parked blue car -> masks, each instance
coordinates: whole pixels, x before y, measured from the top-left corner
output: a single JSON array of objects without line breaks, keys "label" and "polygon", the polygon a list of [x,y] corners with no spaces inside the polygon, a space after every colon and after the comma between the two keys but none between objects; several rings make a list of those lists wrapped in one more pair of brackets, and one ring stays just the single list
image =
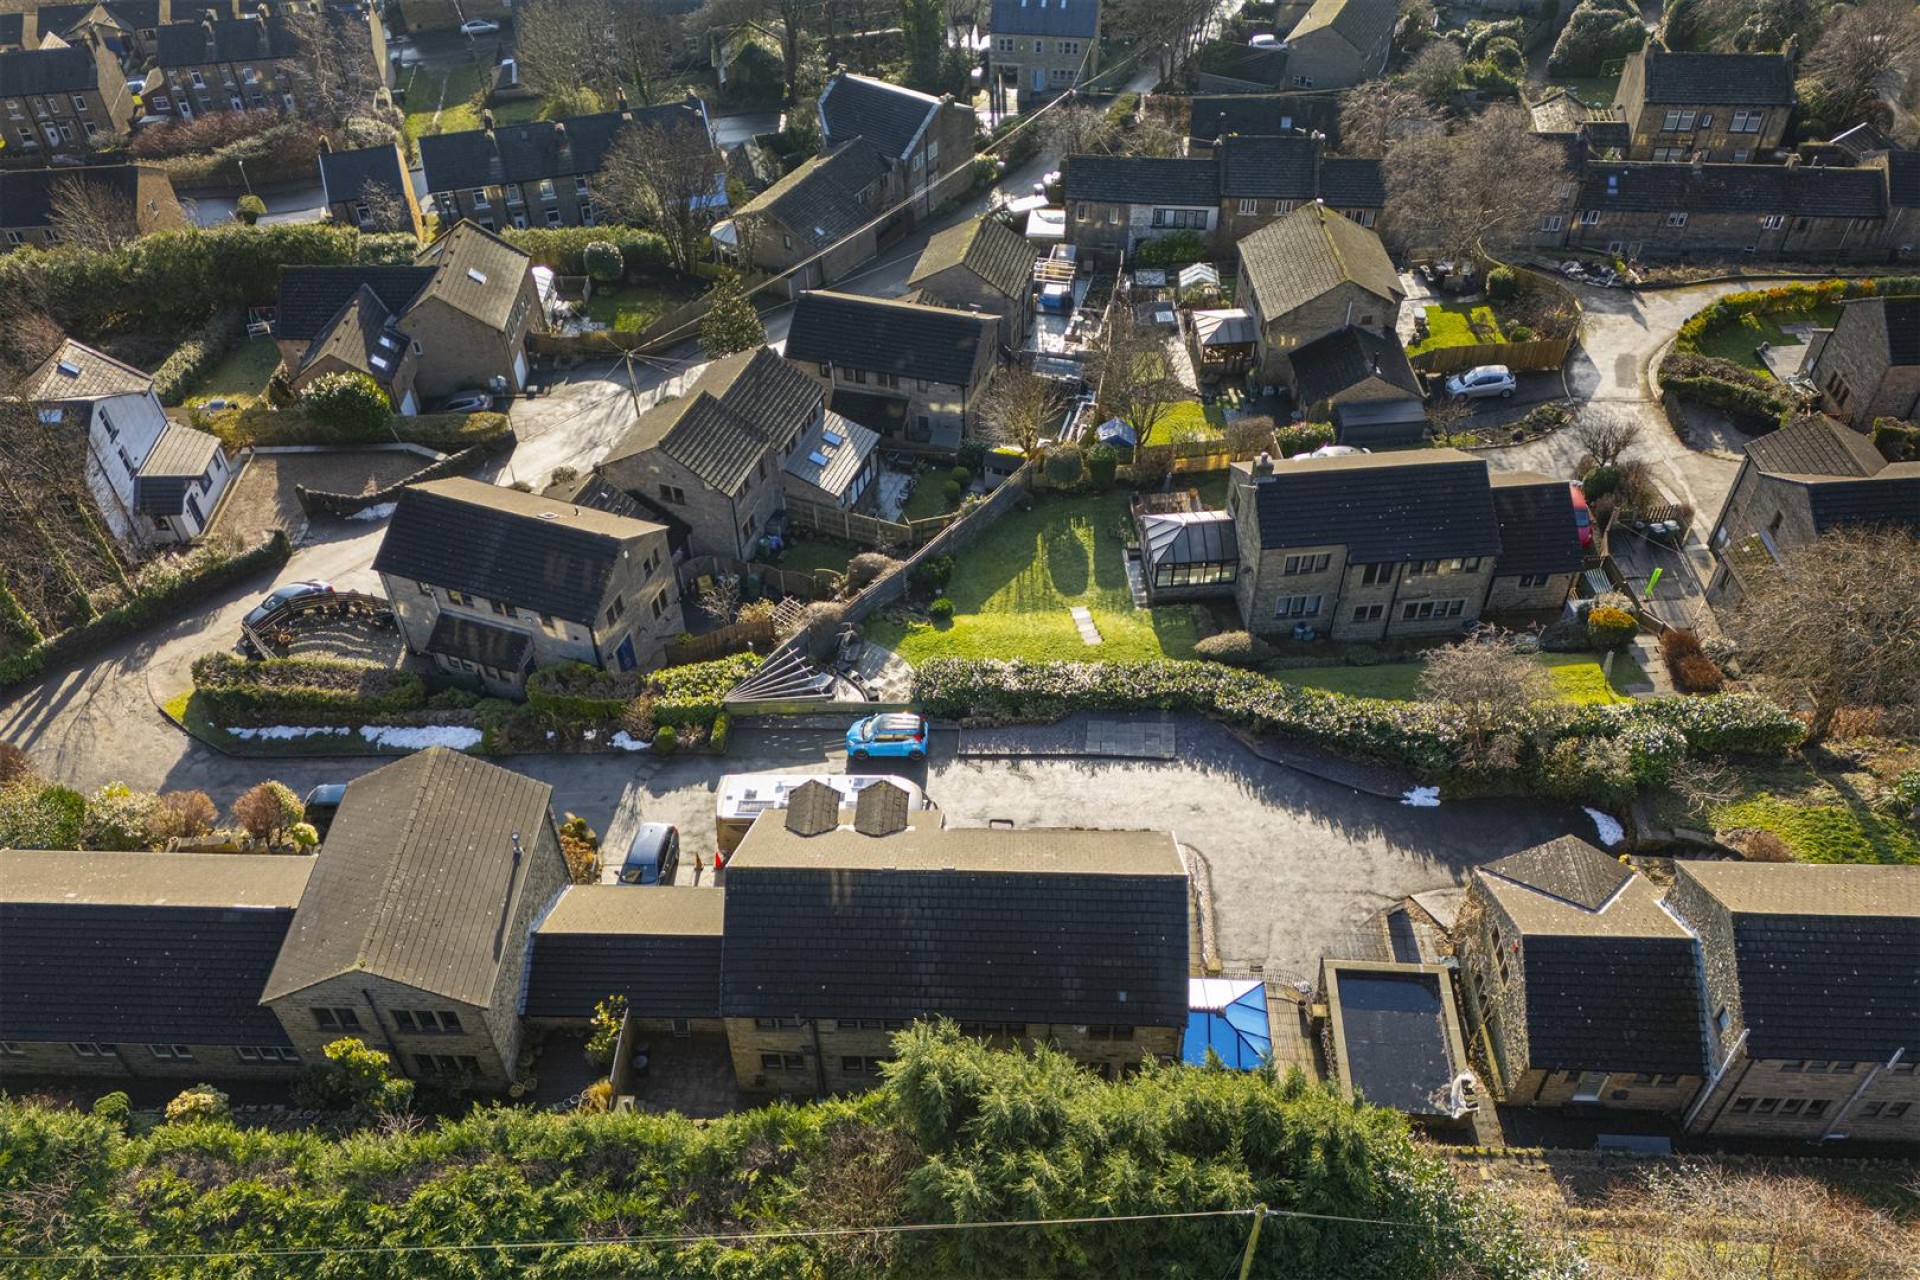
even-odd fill
[{"label": "parked blue car", "polygon": [[856,761],[879,757],[902,757],[910,759],[924,759],[927,752],[928,725],[924,716],[908,713],[890,713],[871,716],[856,722],[846,733],[847,754]]}]

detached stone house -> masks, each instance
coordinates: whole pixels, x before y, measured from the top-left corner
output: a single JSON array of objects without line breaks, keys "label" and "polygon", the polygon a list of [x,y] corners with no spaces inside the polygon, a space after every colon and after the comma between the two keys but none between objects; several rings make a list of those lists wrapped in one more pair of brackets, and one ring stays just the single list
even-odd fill
[{"label": "detached stone house", "polygon": [[1920,419],[1920,296],[1866,298],[1842,304],[1840,317],[1832,331],[1818,339],[1818,349],[1810,354],[1802,369],[1820,392],[1823,409],[1862,431],[1870,430],[1875,418]]},{"label": "detached stone house", "polygon": [[1796,548],[1807,545],[1831,529],[1849,526],[1895,526],[1920,531],[1920,462],[1889,463],[1863,434],[1818,414],[1796,420],[1785,427],[1752,440],[1707,542],[1716,563],[1705,594],[1714,606],[1737,603],[1755,574],[1763,574]]},{"label": "detached stone house", "polygon": [[0,52],[0,127],[4,127],[8,154],[83,154],[125,141],[135,114],[134,99],[118,58],[94,28],[89,27],[72,43],[50,35],[36,48]]},{"label": "detached stone house", "polygon": [[306,856],[86,851],[0,850],[0,1044],[0,1075],[13,1087],[25,1079],[158,1078],[186,1082],[203,1079],[293,1078],[318,1057],[304,1058],[274,1014],[259,1002],[317,860]]},{"label": "detached stone house", "polygon": [[772,274],[794,273],[785,283],[789,296],[832,282],[877,255],[876,228],[885,209],[884,184],[889,169],[885,160],[869,140],[861,136],[807,161],[740,208],[735,217],[716,226],[712,235],[723,254]]},{"label": "detached stone house", "polygon": [[[820,385],[771,350],[763,347],[714,360],[682,398],[658,404],[639,417],[596,468],[607,481],[642,503],[685,525],[689,553],[751,561],[775,514],[785,509],[786,463],[807,457],[800,448],[835,428]],[[872,476],[870,447],[863,471]]]},{"label": "detached stone house", "polygon": [[1674,52],[1648,47],[1627,56],[1613,103],[1631,132],[1627,159],[1662,161],[1711,161],[1743,164],[1757,161],[1780,145],[1796,102],[1794,57],[1789,53],[1740,53]]},{"label": "detached stone house", "polygon": [[[324,138],[318,159],[321,184],[330,220],[340,225],[356,227],[365,232],[404,231],[424,240],[426,232],[423,214],[413,188],[405,158],[396,143],[336,152]],[[398,213],[398,225],[388,225],[388,215]]]},{"label": "detached stone house", "polygon": [[[527,333],[546,329],[529,256],[473,223],[463,222],[418,252],[412,266],[282,267],[274,332],[285,367],[297,387],[310,379],[318,362],[353,345],[336,331],[346,328],[353,340],[375,329],[405,333],[411,356],[417,360],[415,408],[462,390],[485,387],[517,393],[527,385],[529,370],[525,342]],[[371,371],[394,394],[388,370]],[[400,412],[409,412],[404,393],[393,399]],[[366,301],[361,290],[371,290],[373,302]],[[375,304],[386,316],[375,317]]]},{"label": "detached stone house", "polygon": [[1660,889],[1629,866],[1570,835],[1474,869],[1454,931],[1470,1034],[1493,1069],[1492,1090],[1506,1104],[1659,1113],[1678,1119],[1709,1073],[1694,936],[1662,906]]},{"label": "detached stone house", "polygon": [[889,219],[878,229],[883,236],[894,225],[912,226],[950,197],[964,193],[971,185],[977,123],[972,107],[947,95],[936,97],[884,81],[843,71],[830,78],[818,100],[823,153],[858,138],[865,138],[887,165],[879,200]]},{"label": "detached stone house", "polygon": [[1024,342],[1032,311],[1033,275],[1036,253],[1032,243],[1003,223],[988,216],[954,226],[932,236],[908,277],[909,300],[961,310],[990,313],[1000,318],[1000,342],[1011,349]]},{"label": "detached stone house", "polygon": [[1772,1136],[1910,1143],[1920,1138],[1920,1001],[1914,994],[1920,967],[1920,868],[1902,866],[1757,864],[1679,861],[1667,906],[1698,935],[1711,1076],[1685,1117],[1687,1132],[1727,1136]]},{"label": "detached stone house", "polygon": [[497,1092],[524,1078],[520,1005],[534,924],[567,885],[568,873],[550,808],[550,785],[437,746],[364,775],[349,784],[259,999],[278,1019],[303,1062],[323,1062],[325,1044],[349,1035],[391,1054],[398,1069],[409,1075]]},{"label": "detached stone house", "polygon": [[981,395],[1000,358],[999,321],[994,315],[816,290],[802,295],[795,307],[785,349],[787,361],[819,381],[836,412],[868,427],[890,441],[945,452],[955,451],[972,421]]},{"label": "detached stone house", "polygon": [[1396,0],[1316,0],[1286,36],[1289,82],[1296,89],[1339,89],[1354,86],[1383,74],[1391,53],[1392,40],[1401,12]]},{"label": "detached stone house", "polygon": [[1291,380],[1291,350],[1334,330],[1354,325],[1389,339],[1396,331],[1398,308],[1405,295],[1397,273],[1377,233],[1315,204],[1296,210],[1240,241],[1242,306],[1252,313],[1258,327],[1257,360],[1261,378],[1281,384]]},{"label": "detached stone house", "polygon": [[997,101],[1010,85],[1016,95],[1010,111],[1025,114],[1099,73],[1100,0],[993,0],[988,26],[990,41],[988,53],[989,85]]},{"label": "detached stone house", "polygon": [[443,671],[477,677],[490,693],[520,696],[529,671],[571,660],[618,672],[658,666],[666,642],[686,629],[665,526],[456,477],[403,489],[374,563],[410,651],[428,657]]},{"label": "detached stone house", "polygon": [[810,785],[793,793],[788,809],[763,812],[727,863],[720,1003],[740,1090],[749,1096],[812,1095],[871,1087],[891,1052],[891,1035],[915,1019],[952,1018],[965,1033],[1008,1047],[1050,1043],[1105,1077],[1124,1075],[1146,1057],[1177,1059],[1187,1018],[1188,889],[1185,868],[1169,833],[1143,831],[946,829],[938,811],[909,812],[904,791],[881,783],[862,790],[857,809],[842,810],[831,788]]},{"label": "detached stone house", "polygon": [[80,167],[0,171],[0,254],[21,247],[52,247],[63,239],[56,213],[62,190],[71,184],[84,184],[93,196],[120,206],[124,226],[141,235],[188,225],[167,173],[154,165],[121,164]]},{"label": "detached stone house", "polygon": [[1327,156],[1327,139],[1309,133],[1271,136],[1232,135],[1221,139],[1210,151],[1218,163],[1221,227],[1235,242],[1297,209],[1316,202],[1370,229],[1376,226],[1385,204],[1384,184],[1378,158]]},{"label": "detached stone house", "polygon": [[189,542],[203,534],[232,474],[217,437],[168,419],[152,389],[151,376],[68,338],[23,382],[20,395],[35,408],[39,423],[48,428],[86,434],[86,483],[105,525],[116,538],[132,547]]}]

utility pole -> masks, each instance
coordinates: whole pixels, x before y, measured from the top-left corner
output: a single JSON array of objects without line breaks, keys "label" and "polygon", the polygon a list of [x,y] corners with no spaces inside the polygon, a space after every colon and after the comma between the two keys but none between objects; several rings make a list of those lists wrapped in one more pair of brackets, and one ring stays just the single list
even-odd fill
[{"label": "utility pole", "polygon": [[1238,1275],[1238,1280],[1249,1280],[1262,1225],[1269,1209],[1263,1202],[1254,1207],[1254,1221],[1245,1248]]}]

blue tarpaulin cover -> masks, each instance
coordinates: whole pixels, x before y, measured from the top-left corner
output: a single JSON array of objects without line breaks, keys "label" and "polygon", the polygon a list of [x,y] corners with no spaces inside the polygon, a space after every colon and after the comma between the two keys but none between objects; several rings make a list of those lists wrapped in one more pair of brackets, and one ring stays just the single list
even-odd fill
[{"label": "blue tarpaulin cover", "polygon": [[1189,1019],[1183,1045],[1183,1061],[1192,1065],[1204,1065],[1210,1049],[1226,1067],[1244,1070],[1255,1069],[1271,1056],[1272,1046],[1264,986],[1260,979],[1202,979],[1189,979]]}]

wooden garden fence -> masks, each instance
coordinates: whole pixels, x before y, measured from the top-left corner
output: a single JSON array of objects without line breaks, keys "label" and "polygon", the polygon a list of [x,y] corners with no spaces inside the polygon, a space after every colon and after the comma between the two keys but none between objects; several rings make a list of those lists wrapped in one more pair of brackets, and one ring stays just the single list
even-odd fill
[{"label": "wooden garden fence", "polygon": [[1485,343],[1437,348],[1409,357],[1414,368],[1430,374],[1448,374],[1487,364],[1502,364],[1514,370],[1537,371],[1558,369],[1564,362],[1575,339],[1570,335],[1562,338],[1538,339],[1522,342]]}]

